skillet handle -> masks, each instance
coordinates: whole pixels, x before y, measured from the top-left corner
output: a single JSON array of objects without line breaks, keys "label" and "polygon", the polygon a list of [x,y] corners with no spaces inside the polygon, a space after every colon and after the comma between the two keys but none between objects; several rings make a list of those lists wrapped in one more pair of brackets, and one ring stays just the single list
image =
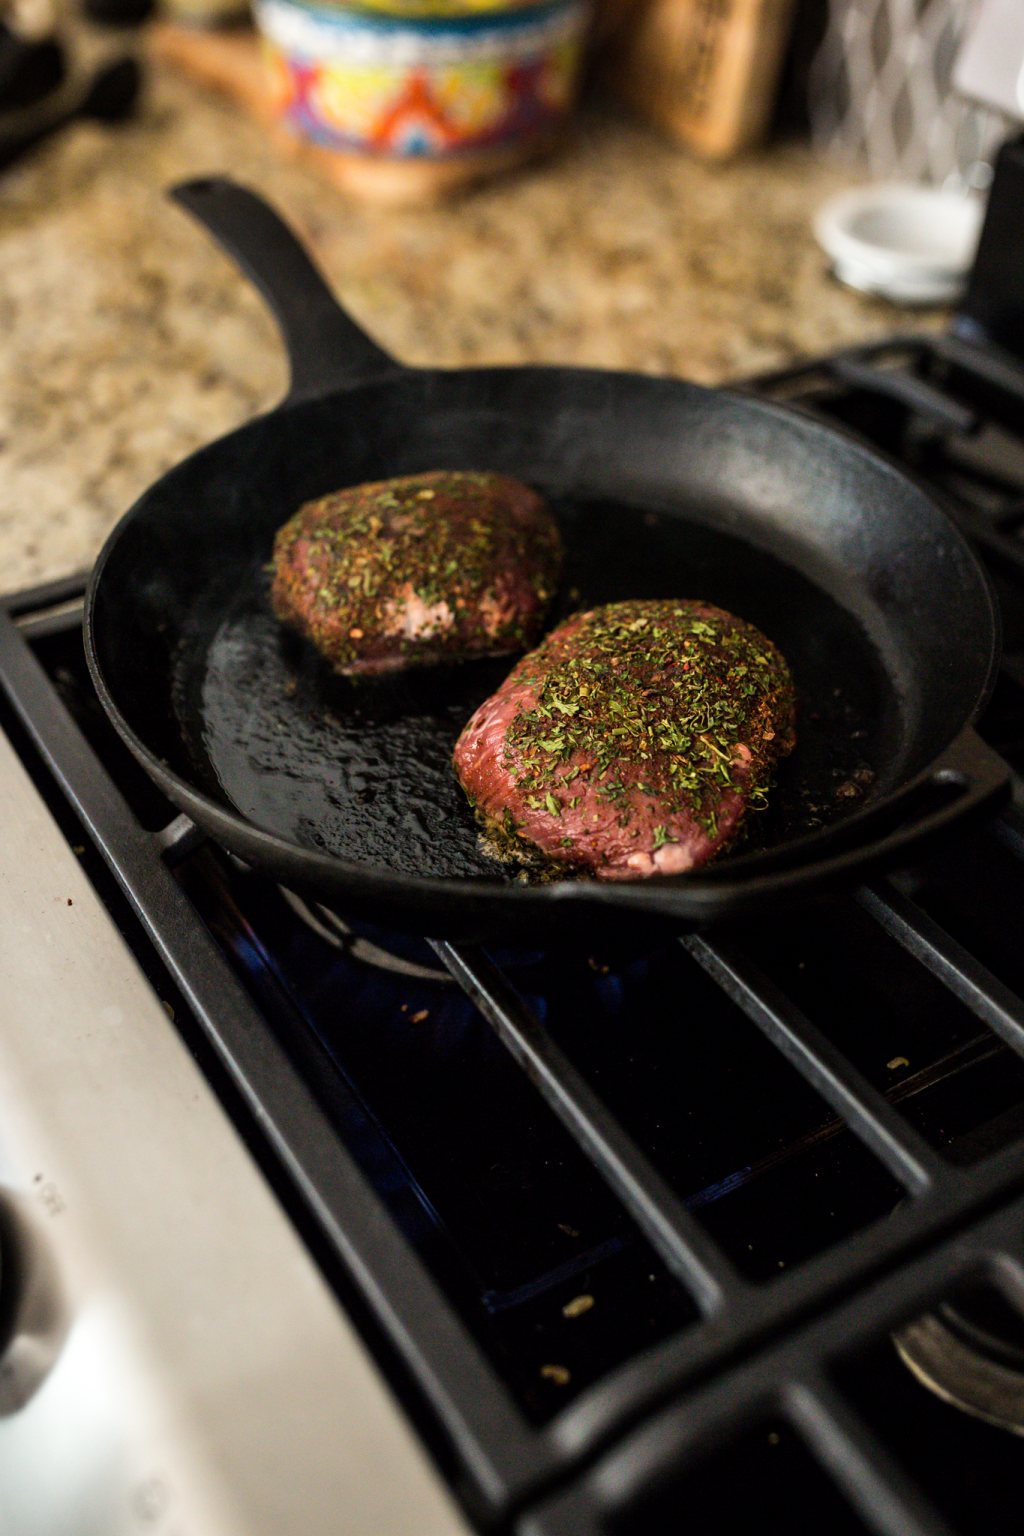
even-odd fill
[{"label": "skillet handle", "polygon": [[869,837],[864,853],[866,863],[892,865],[901,859],[924,851],[934,838],[982,811],[995,809],[1010,795],[1011,767],[970,726],[961,731],[931,767],[896,800],[900,818],[896,826],[883,827],[873,840]]},{"label": "skillet handle", "polygon": [[934,783],[961,784],[972,801],[978,797],[986,800],[991,794],[1005,791],[1010,781],[1010,768],[1004,759],[981,738],[973,727],[967,726],[952,742],[933,767],[929,776]]},{"label": "skillet handle", "polygon": [[997,808],[1009,796],[1011,769],[970,727],[953,741],[937,761],[887,807],[879,807],[879,817],[838,824],[829,835],[792,844],[783,856],[754,856],[741,875],[726,862],[690,877],[682,876],[645,889],[620,887],[612,895],[616,903],[656,911],[690,926],[757,916],[776,906],[799,905],[831,891],[843,891],[875,874],[907,863],[924,854],[941,837],[971,817]]},{"label": "skillet handle", "polygon": [[287,398],[289,403],[328,394],[336,389],[396,373],[403,367],[372,341],[338,303],[310,256],[275,211],[253,192],[225,177],[212,176],[181,183],[171,188],[169,195],[203,225],[260,291],[278,321],[291,363],[291,382]]},{"label": "skillet handle", "polygon": [[776,861],[768,859],[765,874],[755,881],[763,895],[792,895],[821,888],[835,888],[855,878],[864,878],[878,867],[893,867],[925,852],[935,839],[981,812],[995,809],[1010,795],[1011,767],[970,726],[955,738],[930,768],[909,784],[888,807],[880,807],[877,817],[868,811],[865,818],[841,822],[815,842],[813,855],[806,864],[796,850]]}]

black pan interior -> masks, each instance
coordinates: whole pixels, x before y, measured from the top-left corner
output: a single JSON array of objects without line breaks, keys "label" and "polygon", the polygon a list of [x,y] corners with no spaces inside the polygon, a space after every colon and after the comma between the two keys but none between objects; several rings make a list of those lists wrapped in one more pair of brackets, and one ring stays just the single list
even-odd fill
[{"label": "black pan interior", "polygon": [[946,520],[914,485],[861,447],[810,420],[761,402],[662,381],[565,370],[504,370],[455,374],[414,374],[274,413],[195,456],[152,489],[116,532],[98,564],[89,609],[95,657],[114,704],[143,748],[185,782],[291,843],[396,875],[516,877],[481,854],[474,823],[450,769],[451,745],[470,713],[507,673],[511,660],[418,671],[368,684],[339,679],[269,611],[267,562],[274,530],[305,499],[345,484],[433,467],[499,468],[519,475],[550,494],[569,553],[557,614],[624,597],[701,597],[753,620],[778,644],[793,668],[800,701],[799,746],[781,770],[769,811],[754,820],[749,847],[787,841],[895,789],[939,754],[978,707],[988,678],[994,640],[988,592],[973,558]]}]

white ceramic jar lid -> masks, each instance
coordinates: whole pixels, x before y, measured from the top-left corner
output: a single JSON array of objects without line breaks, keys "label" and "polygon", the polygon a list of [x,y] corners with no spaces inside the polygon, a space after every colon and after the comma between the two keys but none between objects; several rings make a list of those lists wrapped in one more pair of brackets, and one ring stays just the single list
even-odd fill
[{"label": "white ceramic jar lid", "polygon": [[813,227],[817,240],[832,259],[837,276],[852,287],[905,303],[942,302],[960,293],[975,253],[984,210],[982,202],[972,195],[911,184],[872,184],[831,198],[816,214]]}]

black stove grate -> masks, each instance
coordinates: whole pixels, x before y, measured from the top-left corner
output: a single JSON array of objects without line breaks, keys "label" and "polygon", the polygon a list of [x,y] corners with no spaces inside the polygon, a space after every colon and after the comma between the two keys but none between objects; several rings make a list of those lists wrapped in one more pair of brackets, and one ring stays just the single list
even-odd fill
[{"label": "black stove grate", "polygon": [[[601,953],[502,953],[402,938],[307,910],[203,841],[152,788],[117,742],[89,690],[80,641],[80,582],[7,598],[0,621],[3,721],[72,842],[116,876],[125,929],[153,976],[162,968],[227,1089],[228,1103],[424,1431],[475,1520],[532,1536],[669,1530],[717,1528],[723,1470],[730,1466],[734,1507],[766,1524],[765,1499],[776,1498],[779,1530],[984,1531],[1014,1496],[1007,1469],[1024,1458],[1024,1443],[984,1424],[1001,1448],[976,1526],[965,1520],[963,1495],[921,1469],[912,1426],[948,1406],[890,1413],[887,1371],[913,1396],[888,1335],[975,1275],[1019,1306],[1024,1298],[1024,958],[1024,822],[1017,808],[945,842],[928,860],[799,915]],[[951,338],[864,349],[761,384],[767,391],[858,425],[935,481],[990,562],[1006,617],[1007,661],[980,729],[1018,770],[1024,768],[1024,446],[1024,385],[1002,361],[975,369],[971,343]]]}]

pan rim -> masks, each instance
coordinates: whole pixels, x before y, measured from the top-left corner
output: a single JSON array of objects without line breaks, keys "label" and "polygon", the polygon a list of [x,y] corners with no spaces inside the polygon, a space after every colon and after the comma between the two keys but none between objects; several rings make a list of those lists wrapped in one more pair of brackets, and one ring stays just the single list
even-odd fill
[{"label": "pan rim", "polygon": [[741,402],[743,409],[765,419],[796,422],[814,438],[843,443],[847,452],[883,470],[899,484],[910,487],[942,524],[981,595],[987,633],[982,638],[989,659],[970,711],[930,763],[905,784],[832,824],[785,843],[784,848],[798,852],[794,867],[813,871],[815,851],[839,825],[853,836],[909,788],[932,773],[943,753],[971,727],[989,699],[997,676],[1001,646],[1001,618],[991,578],[953,516],[921,478],[845,424],[828,421],[797,404],[766,399],[737,386],[712,387],[666,375],[556,364],[503,365],[449,368],[411,368],[396,364],[395,371],[342,385],[309,398],[282,401],[200,447],[160,475],[119,518],[106,537],[89,575],[84,601],[83,641],[90,676],[103,708],[123,741],[174,803],[190,815],[190,804],[200,810],[207,824],[219,824],[243,840],[254,833],[264,845],[286,858],[300,857],[305,868],[328,884],[345,882],[345,895],[359,899],[359,888],[379,894],[382,887],[396,887],[415,897],[496,898],[505,903],[578,902],[627,907],[651,905],[652,894],[724,894],[733,886],[744,888],[757,879],[757,863],[766,857],[764,852],[731,855],[691,873],[632,881],[605,881],[584,877],[529,884],[480,876],[405,874],[305,847],[242,814],[228,802],[217,800],[174,771],[153,752],[130,725],[107,684],[96,646],[96,614],[103,574],[127,527],[144,514],[155,492],[199,460],[255,433],[269,421],[415,379],[428,388],[431,381],[564,379],[645,389]]},{"label": "pan rim", "polygon": [[874,463],[883,465],[898,479],[909,484],[942,518],[959,545],[961,556],[965,557],[984,597],[991,641],[987,674],[979,690],[977,700],[963,724],[963,729],[973,726],[991,698],[998,676],[1003,646],[1003,629],[1001,609],[992,577],[968,538],[961,528],[949,499],[932,487],[911,467],[905,466],[893,455],[873,444],[870,439],[846,423],[827,421],[799,403],[766,400],[737,386],[724,386],[714,392],[750,403],[772,406],[777,412],[821,428],[864,454]]}]

